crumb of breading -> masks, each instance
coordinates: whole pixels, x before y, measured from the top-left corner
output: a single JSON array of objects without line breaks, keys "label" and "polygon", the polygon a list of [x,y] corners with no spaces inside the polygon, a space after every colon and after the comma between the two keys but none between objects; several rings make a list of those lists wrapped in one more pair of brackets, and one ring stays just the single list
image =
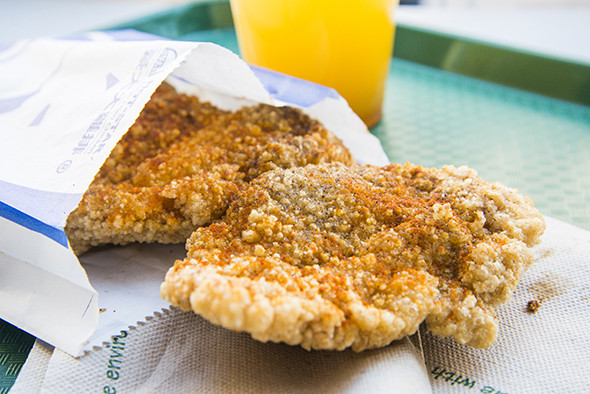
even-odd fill
[{"label": "crumb of breading", "polygon": [[353,160],[349,152],[336,137],[319,123],[297,109],[289,107],[277,107],[261,104],[232,112],[221,110],[192,96],[179,94],[167,84],[162,84],[154,94],[132,127],[116,146],[93,181],[77,209],[69,216],[65,230],[72,248],[78,255],[92,246],[104,244],[123,244],[136,241],[145,242],[176,243],[185,242],[195,227],[209,223],[223,214],[239,190],[246,186],[249,181],[265,171],[309,164],[336,161],[351,164]]},{"label": "crumb of breading", "polygon": [[247,332],[259,341],[280,341],[310,349],[342,349],[350,347],[356,351],[384,346],[392,341],[415,332],[424,320],[435,334],[452,337],[460,343],[479,348],[491,346],[496,337],[498,323],[494,308],[508,300],[520,277],[534,259],[530,247],[537,243],[545,226],[543,219],[530,200],[512,189],[483,181],[466,167],[433,169],[412,165],[391,165],[381,168],[333,163],[267,172],[252,181],[232,204],[222,219],[196,230],[187,242],[188,256],[170,269],[161,288],[161,295],[168,301],[186,311],[191,310],[214,323],[233,330]]},{"label": "crumb of breading", "polygon": [[541,305],[542,304],[538,301],[536,300],[529,300],[527,304],[526,311],[530,313],[536,313],[540,307]]}]

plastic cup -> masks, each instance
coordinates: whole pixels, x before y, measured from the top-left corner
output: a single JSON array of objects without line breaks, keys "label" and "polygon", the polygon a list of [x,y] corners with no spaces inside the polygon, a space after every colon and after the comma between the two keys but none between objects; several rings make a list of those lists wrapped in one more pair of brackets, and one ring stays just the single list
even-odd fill
[{"label": "plastic cup", "polygon": [[231,7],[241,55],[247,62],[334,88],[346,99],[351,107],[369,128],[381,120],[385,85],[393,49],[394,27],[393,14],[399,0],[231,0]]}]

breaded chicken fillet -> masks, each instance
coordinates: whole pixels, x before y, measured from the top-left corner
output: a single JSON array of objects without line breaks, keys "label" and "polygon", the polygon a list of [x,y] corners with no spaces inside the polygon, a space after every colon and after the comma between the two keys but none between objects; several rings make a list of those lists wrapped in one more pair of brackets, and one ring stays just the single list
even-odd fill
[{"label": "breaded chicken fillet", "polygon": [[424,320],[434,334],[451,337],[460,343],[479,348],[490,346],[496,338],[498,323],[494,308],[508,300],[518,281],[533,260],[532,246],[538,243],[545,226],[544,220],[529,199],[510,188],[485,182],[471,169],[448,167],[433,169],[407,164],[382,167],[346,165],[335,163],[266,172],[253,181],[232,204],[223,218],[195,231],[187,242],[188,257],[170,269],[161,288],[161,296],[184,311],[191,310],[214,323],[233,330],[247,332],[259,341],[280,341],[310,349],[342,349],[350,347],[356,351],[383,346],[406,335],[414,333]]},{"label": "breaded chicken fillet", "polygon": [[222,215],[240,190],[252,179],[268,170],[335,161],[347,164],[353,163],[352,156],[338,138],[316,121],[294,108],[263,105],[243,108],[234,112],[223,111],[192,96],[177,93],[171,86],[164,84],[154,94],[132,127],[116,146],[88,189],[78,207],[68,218],[65,230],[74,253],[80,254],[92,246],[107,244],[124,244],[132,242],[150,242],[173,243],[185,242],[196,227],[209,223]]}]

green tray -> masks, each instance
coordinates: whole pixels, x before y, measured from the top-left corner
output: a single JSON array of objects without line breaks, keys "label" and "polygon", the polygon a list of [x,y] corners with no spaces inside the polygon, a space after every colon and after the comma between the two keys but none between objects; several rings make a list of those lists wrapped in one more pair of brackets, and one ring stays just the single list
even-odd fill
[{"label": "green tray", "polygon": [[[541,212],[590,230],[590,66],[518,51],[399,25],[397,29],[394,55],[387,84],[384,116],[380,124],[370,130],[381,140],[391,162],[409,161],[427,166],[467,165],[477,170],[481,177],[517,188],[532,198]],[[111,28],[131,28],[173,39],[213,42],[239,53],[228,1],[209,1],[185,5]],[[34,339],[0,320],[0,394],[10,387]]]},{"label": "green tray", "polygon": [[35,338],[29,334],[1,320],[0,321],[0,394],[6,394],[14,383],[33,345]]}]

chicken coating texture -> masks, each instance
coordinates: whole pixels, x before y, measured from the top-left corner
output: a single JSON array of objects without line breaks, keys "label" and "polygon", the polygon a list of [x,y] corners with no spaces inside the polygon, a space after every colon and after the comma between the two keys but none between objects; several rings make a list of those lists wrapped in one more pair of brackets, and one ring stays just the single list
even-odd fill
[{"label": "chicken coating texture", "polygon": [[74,253],[81,254],[91,246],[137,242],[183,243],[197,227],[209,223],[222,215],[240,190],[252,179],[266,171],[310,164],[336,161],[348,164],[353,163],[353,158],[338,138],[320,124],[297,109],[289,107],[275,107],[262,104],[232,112],[221,110],[192,96],[177,93],[171,86],[164,84],[154,94],[128,132],[115,147],[88,189],[78,207],[69,216],[65,230]]},{"label": "chicken coating texture", "polygon": [[378,167],[349,166],[333,163],[267,172],[251,182],[230,207],[222,219],[196,230],[187,242],[187,258],[174,264],[161,287],[161,296],[185,311],[191,310],[214,323],[233,330],[247,332],[259,341],[280,341],[310,349],[343,349],[349,347],[357,351],[383,346],[415,331],[424,320],[435,334],[452,337],[460,343],[479,348],[490,346],[496,338],[498,323],[494,308],[508,300],[519,279],[533,260],[532,246],[538,242],[545,226],[544,220],[528,198],[509,188],[481,180],[472,169],[449,167],[431,169],[409,164]]}]

